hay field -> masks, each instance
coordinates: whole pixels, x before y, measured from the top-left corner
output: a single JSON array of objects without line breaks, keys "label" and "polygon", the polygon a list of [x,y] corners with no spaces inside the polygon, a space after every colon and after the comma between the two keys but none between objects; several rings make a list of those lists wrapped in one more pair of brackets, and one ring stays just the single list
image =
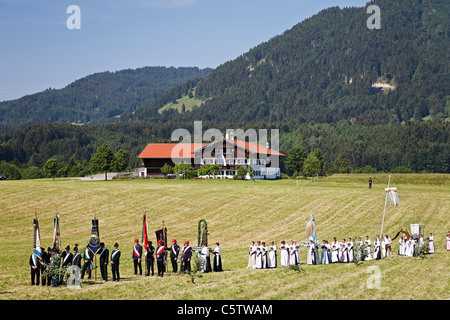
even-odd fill
[{"label": "hay field", "polygon": [[[401,206],[397,208],[387,208],[384,230],[392,237],[403,227],[409,228],[409,223],[426,223],[425,233],[433,232],[437,253],[424,259],[402,257],[366,262],[358,266],[354,264],[341,264],[312,266],[306,265],[306,249],[302,246],[300,250],[302,272],[284,268],[259,270],[247,269],[248,247],[251,240],[276,241],[296,239],[301,242],[305,239],[305,226],[311,214],[315,217],[319,240],[369,235],[371,239],[380,232],[385,196],[384,190],[388,179],[386,174],[372,175],[374,186],[368,189],[368,175],[335,175],[313,182],[306,180],[253,181],[193,180],[186,181],[164,180],[151,180],[79,181],[74,179],[6,181],[0,181],[0,300],[31,299],[212,299],[386,299],[450,299],[450,252],[444,251],[446,233],[450,228],[450,175],[392,175],[391,185],[398,187]],[[60,215],[61,236],[63,247],[77,243],[83,248],[89,240],[92,219],[96,213],[99,223],[100,238],[111,251],[115,242],[119,243],[122,254],[120,269],[123,280],[119,282],[102,282],[99,269],[96,280],[83,280],[81,289],[34,287],[30,286],[29,259],[33,244],[33,219],[36,211],[39,219],[43,247],[51,246],[53,219],[57,211]],[[142,218],[145,209],[147,213],[150,236],[155,243],[154,231],[161,228],[163,220],[168,230],[168,239],[176,238],[181,246],[188,239],[194,247],[197,243],[197,225],[200,218],[208,222],[210,248],[217,241],[221,243],[224,272],[205,274],[193,284],[189,276],[168,273],[162,278],[133,275],[132,250],[134,238],[141,238]],[[369,289],[367,283],[372,274],[370,266],[378,266],[381,276],[379,289]],[[395,253],[398,248],[397,239],[393,246]]]}]

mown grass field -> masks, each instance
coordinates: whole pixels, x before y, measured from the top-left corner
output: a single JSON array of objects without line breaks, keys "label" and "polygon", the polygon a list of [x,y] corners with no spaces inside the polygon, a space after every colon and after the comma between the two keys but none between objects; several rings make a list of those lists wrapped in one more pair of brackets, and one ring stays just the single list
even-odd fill
[{"label": "mown grass field", "polygon": [[[433,232],[437,253],[424,259],[402,257],[366,262],[358,266],[354,264],[341,264],[312,266],[306,265],[306,248],[300,248],[302,272],[284,268],[259,270],[247,269],[249,244],[251,240],[276,241],[296,239],[301,242],[305,239],[305,226],[311,214],[316,218],[318,239],[344,238],[369,235],[372,240],[380,231],[388,176],[384,174],[372,175],[374,186],[368,189],[368,175],[334,175],[313,183],[309,180],[250,181],[216,180],[150,180],[78,181],[74,179],[7,181],[0,181],[0,300],[31,299],[192,299],[277,299],[446,299],[450,299],[450,252],[444,251],[446,234],[450,227],[450,175],[414,174],[392,175],[391,185],[398,187],[401,206],[397,208],[387,208],[384,230],[392,237],[403,227],[409,228],[409,223],[426,223],[425,233]],[[119,242],[122,255],[120,267],[123,280],[119,282],[102,282],[98,269],[97,280],[83,280],[81,289],[34,287],[30,286],[29,259],[33,244],[33,219],[36,211],[39,219],[43,247],[51,246],[54,215],[59,212],[63,247],[77,243],[83,248],[89,240],[92,219],[96,213],[99,222],[100,238],[111,251],[115,242]],[[162,278],[133,275],[132,250],[134,238],[141,238],[142,216],[145,209],[149,220],[149,232],[154,242],[154,231],[161,228],[163,220],[168,230],[168,239],[176,238],[181,245],[187,239],[196,247],[198,220],[204,219],[208,222],[210,248],[217,241],[221,243],[224,272],[205,274],[192,283],[189,276],[168,273]],[[381,273],[380,289],[368,289],[367,282],[372,275],[368,266],[378,266]],[[394,253],[399,248],[397,239],[393,244]]]}]

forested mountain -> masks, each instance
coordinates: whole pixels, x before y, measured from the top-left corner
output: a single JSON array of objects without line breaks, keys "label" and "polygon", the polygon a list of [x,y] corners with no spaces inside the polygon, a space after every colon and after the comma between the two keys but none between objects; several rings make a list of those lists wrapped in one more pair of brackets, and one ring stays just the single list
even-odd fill
[{"label": "forested mountain", "polygon": [[[135,118],[161,122],[174,120],[247,121],[266,121],[273,122],[291,120],[303,122],[333,123],[343,119],[352,119],[361,124],[398,123],[412,119],[420,120],[426,116],[437,119],[448,118],[450,111],[450,25],[447,20],[450,15],[450,2],[446,0],[375,0],[360,8],[329,8],[300,23],[282,34],[254,48],[241,56],[218,67],[208,76],[187,86],[172,89],[160,100],[154,101],[136,111]],[[209,99],[201,107],[181,115],[172,109],[159,115],[158,110],[169,101],[193,92],[194,86],[196,99]],[[366,22],[370,16],[366,11],[369,4],[379,5],[381,12],[381,29],[369,29]],[[376,83],[388,85],[391,90],[384,90],[371,86]]]},{"label": "forested mountain", "polygon": [[201,69],[194,67],[145,67],[136,69],[128,69],[115,72],[105,72],[93,74],[78,80],[61,89],[48,89],[42,92],[29,95],[15,100],[0,102],[0,128],[11,128],[20,124],[38,122],[85,123],[100,123],[126,112],[132,112],[138,107],[162,96],[168,89],[192,79],[201,78],[209,74],[211,68]]},{"label": "forested mountain", "polygon": [[[214,127],[224,132],[228,129],[261,129],[280,128],[280,152],[288,154],[293,146],[303,146],[309,153],[317,148],[321,149],[325,159],[325,167],[328,172],[349,172],[369,165],[379,171],[389,172],[397,167],[404,166],[416,172],[426,171],[431,172],[450,173],[450,122],[433,120],[429,121],[409,121],[402,125],[384,124],[370,126],[341,121],[335,124],[295,123],[297,122],[272,123],[262,122],[258,123],[238,122],[217,124],[212,122],[204,122],[203,129]],[[136,122],[134,123],[108,124],[84,126],[50,123],[40,123],[6,132],[0,132],[0,160],[27,167],[35,166],[41,168],[50,157],[56,158],[60,163],[68,163],[72,157],[76,162],[89,161],[99,146],[106,142],[114,152],[123,149],[129,151],[130,168],[140,167],[141,163],[137,157],[148,143],[169,142],[173,129],[184,128],[193,133],[193,122],[180,123],[170,122],[160,124]]]},{"label": "forested mountain", "polygon": [[[280,129],[280,151],[288,155],[294,146],[303,146],[308,153],[319,148],[324,156],[325,167],[328,172],[355,172],[369,165],[369,170],[391,172],[399,167],[418,172],[450,173],[450,48],[449,44],[450,32],[450,2],[446,0],[376,0],[360,8],[329,8],[300,23],[284,33],[256,47],[234,60],[225,63],[212,71],[193,68],[184,71],[196,74],[179,85],[169,88],[162,85],[168,79],[179,79],[178,69],[162,68],[158,74],[161,90],[156,90],[153,81],[144,84],[144,74],[133,76],[137,71],[122,71],[118,77],[105,73],[83,79],[61,90],[53,90],[0,104],[0,125],[21,121],[92,122],[83,126],[49,123],[36,123],[0,133],[0,166],[8,167],[11,172],[20,166],[22,171],[39,168],[52,156],[59,161],[62,172],[79,165],[78,175],[89,171],[87,163],[100,145],[108,143],[114,153],[123,148],[129,151],[130,168],[141,166],[137,156],[149,142],[169,142],[174,129],[183,128],[193,132],[193,121],[203,120],[203,129],[216,128],[223,132],[227,129]],[[366,23],[370,15],[365,11],[369,4],[376,4],[381,8],[381,29],[368,30]],[[43,114],[36,112],[44,100],[55,112]],[[103,88],[102,105],[95,104],[96,85]],[[156,99],[142,106],[142,92],[153,94]],[[75,107],[73,112],[56,102],[64,97]],[[95,124],[110,121],[124,105],[129,109],[112,120],[117,123]],[[184,102],[191,102],[190,109],[179,106]],[[26,109],[15,108],[14,103]],[[47,118],[54,113],[56,118]]]}]

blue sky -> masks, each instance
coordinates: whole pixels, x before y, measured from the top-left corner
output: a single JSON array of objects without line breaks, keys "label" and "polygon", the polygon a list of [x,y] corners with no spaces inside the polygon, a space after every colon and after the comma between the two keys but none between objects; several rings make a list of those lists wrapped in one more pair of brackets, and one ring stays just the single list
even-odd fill
[{"label": "blue sky", "polygon": [[[61,88],[74,81],[92,73],[150,66],[193,66],[214,68],[235,58],[261,43],[281,33],[307,18],[330,6],[348,7],[353,6],[364,7],[368,0],[147,0],[94,0],[0,0],[0,101],[14,99],[50,88]],[[81,11],[81,30],[69,30],[65,24],[71,14],[65,13],[70,5],[77,5]]]}]

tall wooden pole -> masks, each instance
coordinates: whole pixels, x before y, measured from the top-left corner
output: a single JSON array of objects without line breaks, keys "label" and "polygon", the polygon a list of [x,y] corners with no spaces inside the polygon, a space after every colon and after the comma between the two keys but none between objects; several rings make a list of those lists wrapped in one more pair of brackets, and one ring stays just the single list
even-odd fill
[{"label": "tall wooden pole", "polygon": [[[382,222],[381,229],[380,238],[380,240],[383,234],[383,228],[385,215],[386,209],[387,199],[388,195],[388,191],[386,191],[386,195],[385,200],[384,210]],[[387,187],[389,190],[390,182],[391,174],[390,176],[389,174],[388,187]]]}]

